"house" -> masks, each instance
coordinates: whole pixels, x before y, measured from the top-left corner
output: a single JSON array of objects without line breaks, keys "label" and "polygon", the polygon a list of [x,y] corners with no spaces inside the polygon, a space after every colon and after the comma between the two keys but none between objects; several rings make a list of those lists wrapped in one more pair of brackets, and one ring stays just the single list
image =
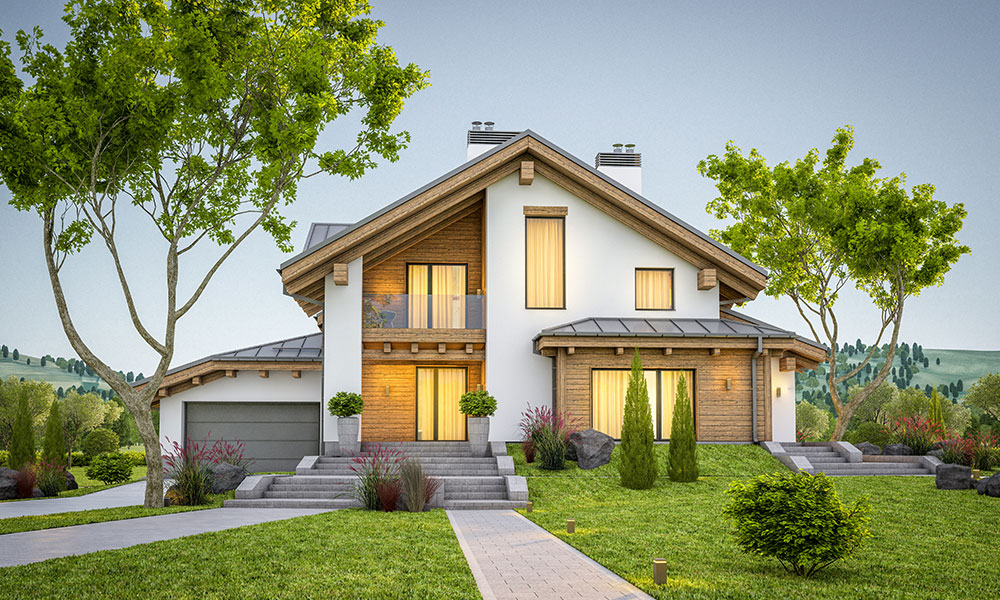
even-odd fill
[{"label": "house", "polygon": [[463,440],[467,430],[457,402],[463,392],[487,387],[500,405],[491,423],[491,441],[518,440],[520,415],[529,406],[548,405],[575,423],[619,437],[627,378],[634,347],[642,354],[657,439],[669,439],[674,390],[684,377],[693,396],[697,438],[707,442],[795,441],[795,371],[814,368],[826,356],[821,346],[732,309],[754,299],[765,287],[767,272],[641,195],[641,155],[629,147],[598,153],[593,168],[532,131],[497,131],[476,122],[467,135],[468,162],[355,224],[314,223],[302,251],[279,266],[284,293],[317,321],[318,329],[304,336],[214,355],[170,371],[158,393],[163,438],[242,438],[262,470],[291,469],[303,455],[336,451],[337,421],[325,411],[326,399],[341,390],[361,392],[365,400],[360,432],[362,441]]}]

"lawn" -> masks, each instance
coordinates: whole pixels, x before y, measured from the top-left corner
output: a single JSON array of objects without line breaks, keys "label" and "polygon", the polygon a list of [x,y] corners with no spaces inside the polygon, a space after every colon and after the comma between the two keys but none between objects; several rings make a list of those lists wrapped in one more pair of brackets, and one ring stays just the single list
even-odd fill
[{"label": "lawn", "polygon": [[[589,472],[576,469],[547,473],[524,463],[518,445],[509,445],[518,473],[527,476],[534,511],[526,516],[657,598],[800,598],[841,600],[855,598],[983,598],[996,596],[996,581],[1000,580],[1000,500],[967,492],[936,490],[933,478],[879,477],[836,478],[835,484],[843,502],[868,494],[874,507],[871,529],[873,536],[855,557],[837,563],[808,580],[788,575],[776,561],[743,555],[735,545],[721,514],[730,480],[785,469],[761,448],[752,446],[698,446],[703,478],[693,484],[679,484],[660,479],[652,490],[629,491],[619,486],[613,464]],[[651,561],[655,556],[668,559],[668,584],[653,586]],[[565,522],[570,518],[576,519],[576,534],[565,534]],[[666,446],[657,446],[658,457],[665,462]]]},{"label": "lawn", "polygon": [[56,559],[29,565],[0,569],[0,598],[63,598],[70,592],[75,599],[119,598],[128,599],[152,597],[184,599],[219,598],[336,598],[340,599],[481,598],[444,510],[421,513],[389,513],[343,510],[80,556]]},{"label": "lawn", "polygon": [[[129,481],[124,483],[118,484],[107,485],[98,480],[93,480],[87,477],[85,473],[86,467],[72,467],[70,471],[77,483],[79,488],[75,490],[66,490],[59,493],[58,497],[73,497],[85,495],[141,480],[145,478],[147,469],[145,466],[133,467],[131,476]],[[38,498],[28,498],[24,499],[16,499],[0,501],[1,502],[16,502],[26,500],[38,500]]]},{"label": "lawn", "polygon": [[98,509],[32,516],[13,517],[0,520],[0,535],[5,534],[86,524],[113,521],[180,512],[184,512],[222,507],[224,500],[233,498],[235,493],[231,492],[215,495],[209,495],[207,504],[196,506],[174,506],[152,509],[148,509],[141,506],[134,506]]}]

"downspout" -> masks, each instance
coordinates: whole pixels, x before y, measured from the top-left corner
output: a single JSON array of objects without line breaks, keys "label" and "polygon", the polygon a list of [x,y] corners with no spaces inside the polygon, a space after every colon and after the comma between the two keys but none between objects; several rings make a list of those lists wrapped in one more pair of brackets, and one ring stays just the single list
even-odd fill
[{"label": "downspout", "polygon": [[753,443],[758,443],[758,403],[757,380],[757,366],[758,360],[762,354],[762,337],[757,335],[757,350],[752,354],[751,366],[752,402],[752,439]]}]

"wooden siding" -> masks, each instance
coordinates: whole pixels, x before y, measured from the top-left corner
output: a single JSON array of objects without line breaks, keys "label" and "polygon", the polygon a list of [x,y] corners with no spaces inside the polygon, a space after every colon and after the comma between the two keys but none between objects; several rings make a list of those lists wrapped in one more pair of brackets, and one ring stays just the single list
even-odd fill
[{"label": "wooden siding", "polygon": [[[698,441],[718,442],[727,441],[748,442],[752,440],[751,350],[724,348],[718,356],[710,356],[705,350],[691,349],[676,349],[665,357],[659,349],[640,350],[644,369],[689,369],[695,371],[695,416]],[[617,355],[613,348],[578,348],[571,354],[560,348],[555,359],[558,366],[565,365],[565,373],[557,373],[556,409],[583,427],[589,427],[591,423],[591,369],[627,369],[631,366],[632,352]],[[765,441],[769,438],[771,429],[768,421],[770,412],[766,396],[767,391],[764,371],[770,367],[766,355],[758,359],[758,438]],[[726,378],[731,379],[731,389],[726,389]]]},{"label": "wooden siding", "polygon": [[430,235],[369,269],[367,256],[363,279],[363,293],[390,294],[407,294],[407,263],[467,264],[467,294],[474,294],[483,289],[483,206],[481,201],[475,210],[460,220]]},{"label": "wooden siding", "polygon": [[[362,360],[362,395],[365,401],[361,422],[361,440],[366,441],[416,441],[416,368],[421,367],[463,367],[468,369],[467,383],[468,391],[475,391],[478,384],[483,384],[483,362],[439,362],[427,361],[413,362]],[[385,393],[389,385],[389,394]]]}]

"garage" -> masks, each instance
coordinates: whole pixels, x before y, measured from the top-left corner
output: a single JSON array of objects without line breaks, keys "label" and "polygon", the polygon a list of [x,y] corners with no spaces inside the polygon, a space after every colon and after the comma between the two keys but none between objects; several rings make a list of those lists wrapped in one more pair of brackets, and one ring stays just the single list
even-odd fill
[{"label": "garage", "polygon": [[243,441],[245,450],[245,456],[254,460],[249,469],[254,472],[293,471],[303,456],[319,454],[320,426],[320,403],[270,402],[186,402],[184,407],[185,417],[185,437],[195,441],[208,440],[209,446],[217,440]]}]

